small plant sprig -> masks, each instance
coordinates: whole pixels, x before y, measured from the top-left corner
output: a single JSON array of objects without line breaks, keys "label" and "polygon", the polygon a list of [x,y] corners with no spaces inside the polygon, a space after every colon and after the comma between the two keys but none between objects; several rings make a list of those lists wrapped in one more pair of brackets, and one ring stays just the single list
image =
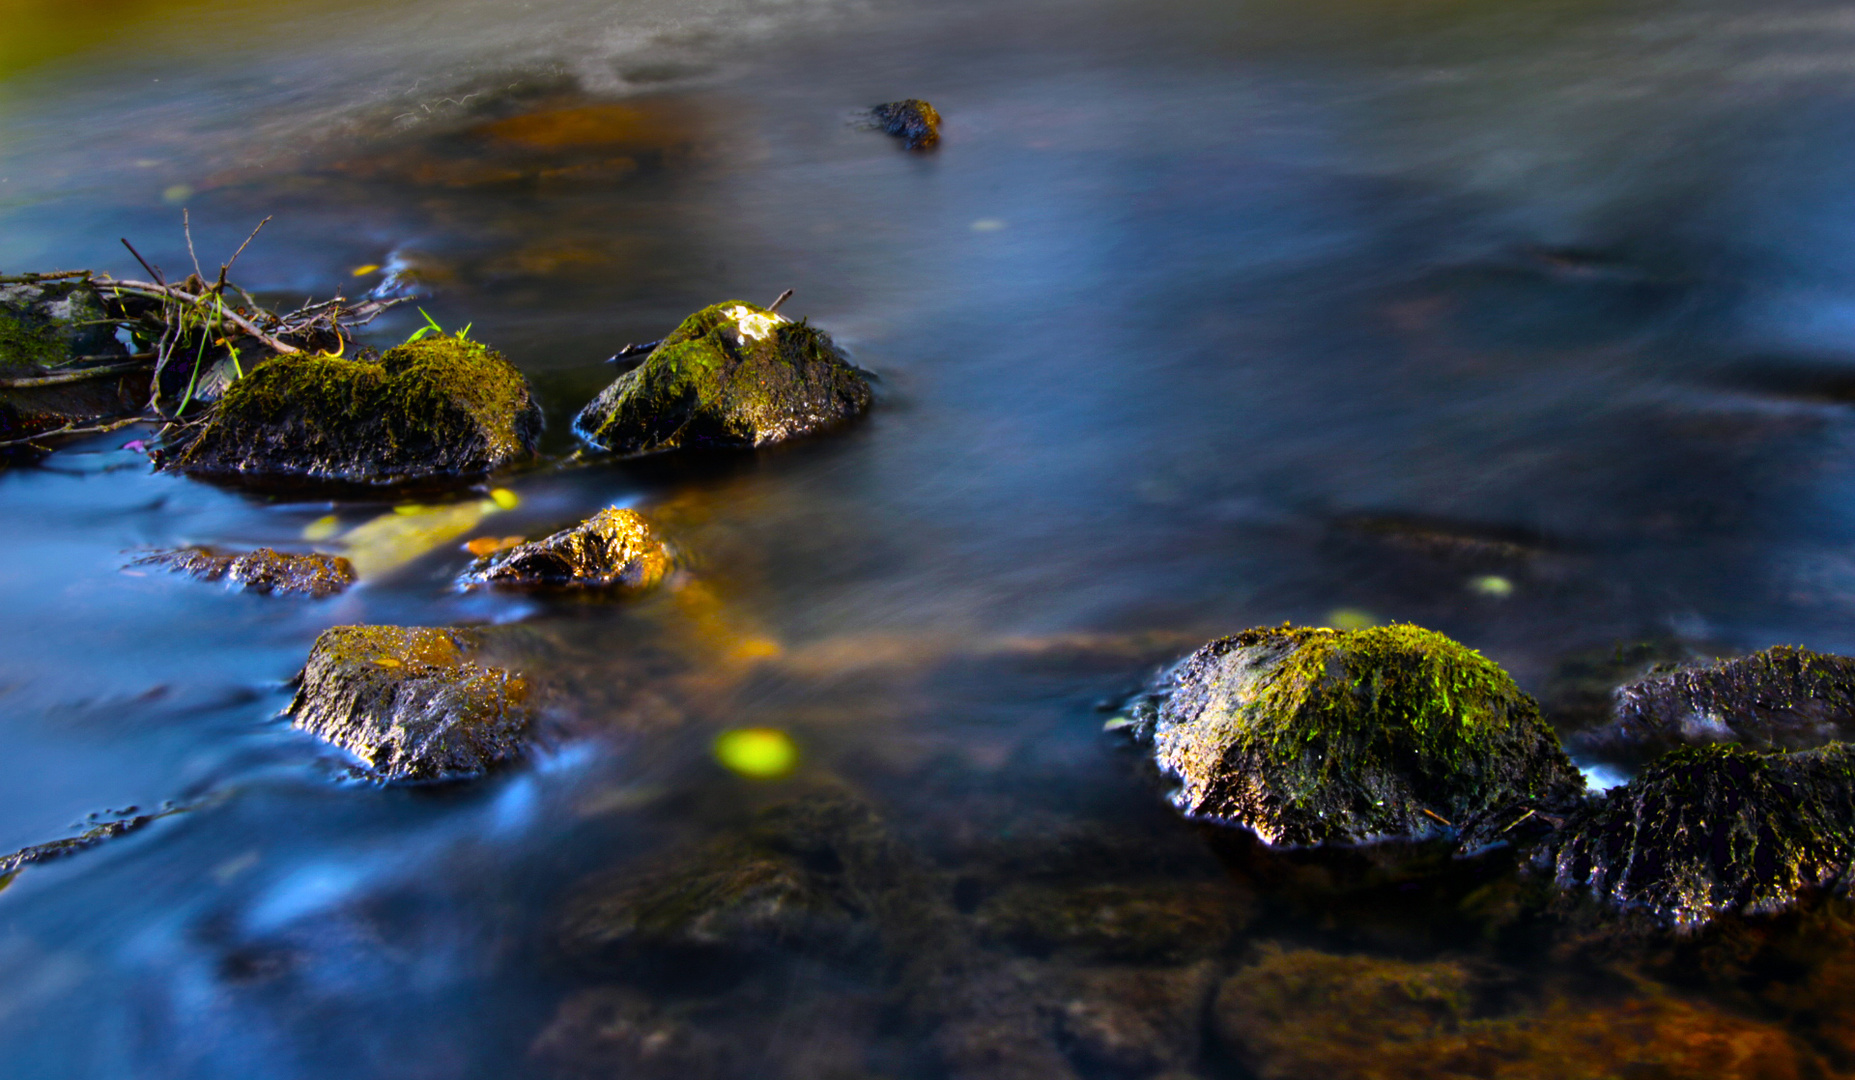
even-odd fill
[{"label": "small plant sprig", "polygon": [[[426,324],[413,332],[407,339],[408,344],[416,342],[429,335],[445,336],[446,332],[443,328],[430,314],[421,307],[417,309],[426,320]],[[456,332],[455,337],[460,341],[468,341],[468,335],[475,322],[466,324],[462,329]]]}]

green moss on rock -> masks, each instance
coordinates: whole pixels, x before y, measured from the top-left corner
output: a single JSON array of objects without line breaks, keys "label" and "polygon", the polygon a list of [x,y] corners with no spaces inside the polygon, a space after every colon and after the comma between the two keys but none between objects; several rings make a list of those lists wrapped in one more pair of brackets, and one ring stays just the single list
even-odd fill
[{"label": "green moss on rock", "polygon": [[390,781],[431,781],[471,777],[519,754],[531,720],[531,687],[521,675],[476,662],[481,639],[466,630],[380,626],[344,626],[327,629],[316,640],[287,713],[297,726],[349,751],[377,778]]},{"label": "green moss on rock", "polygon": [[671,567],[670,554],[642,514],[628,508],[608,507],[579,525],[535,541],[524,543],[484,556],[459,577],[465,587],[488,585],[508,588],[567,589],[646,588],[659,582]]},{"label": "green moss on rock", "polygon": [[1611,722],[1580,737],[1579,745],[1600,756],[1642,761],[1674,746],[1734,742],[1765,749],[1801,750],[1855,737],[1855,659],[1789,646],[1776,646],[1746,657],[1654,671],[1615,690]]},{"label": "green moss on rock", "polygon": [[1353,631],[1287,627],[1254,629],[1206,644],[1175,671],[1172,692],[1158,712],[1152,738],[1156,763],[1181,783],[1174,801],[1186,814],[1248,827],[1267,843],[1295,846],[1427,835],[1475,825],[1476,820],[1525,799],[1575,799],[1584,783],[1530,700],[1496,664],[1448,638],[1414,626],[1396,625]]},{"label": "green moss on rock", "polygon": [[0,286],[0,369],[40,370],[60,366],[80,356],[119,356],[126,352],[115,336],[115,321],[111,319],[95,287],[83,280],[43,282],[30,281]]},{"label": "green moss on rock", "polygon": [[392,348],[377,360],[323,355],[286,355],[267,360],[229,387],[202,427],[179,443],[167,467],[195,475],[253,480],[288,480],[381,486],[477,477],[533,455],[542,420],[523,375],[500,354],[480,343],[456,337],[433,337]]},{"label": "green moss on rock", "polygon": [[751,304],[730,300],[693,313],[638,366],[612,383],[574,419],[574,432],[594,446],[621,453],[638,454],[685,448],[765,446],[833,427],[868,409],[872,395],[865,377],[843,358],[825,333]]},{"label": "green moss on rock", "polygon": [[1641,775],[1576,816],[1541,848],[1535,862],[1550,869],[1561,886],[1587,889],[1600,898],[1676,926],[1696,926],[1726,911],[1755,915],[1791,906],[1805,890],[1845,883],[1855,852],[1855,748],[1841,743],[1802,753],[1767,755],[1730,743],[1675,750],[1654,761]]}]

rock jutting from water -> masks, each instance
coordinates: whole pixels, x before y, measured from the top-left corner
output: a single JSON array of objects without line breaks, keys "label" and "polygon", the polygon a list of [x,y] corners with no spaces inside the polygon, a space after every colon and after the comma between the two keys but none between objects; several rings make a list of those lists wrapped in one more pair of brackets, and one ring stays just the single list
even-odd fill
[{"label": "rock jutting from water", "polygon": [[644,588],[659,582],[671,568],[671,555],[642,514],[627,508],[608,507],[581,524],[541,539],[498,550],[480,559],[459,577],[465,587],[484,585],[536,589],[569,589]]},{"label": "rock jutting from water", "polygon": [[1855,748],[1841,743],[1793,754],[1763,754],[1743,746],[1725,744],[1679,749],[1660,757],[1634,779],[1578,812],[1537,850],[1534,861],[1566,888],[1587,890],[1603,900],[1678,927],[1694,927],[1722,913],[1760,914],[1787,908],[1809,889],[1846,887],[1855,857]]},{"label": "rock jutting from water", "polygon": [[119,300],[114,311],[85,274],[31,275],[0,279],[0,443],[28,439],[75,424],[138,413],[147,397],[151,362],[131,357],[116,335],[116,323],[125,315]]},{"label": "rock jutting from water", "polygon": [[350,752],[364,764],[369,775],[385,781],[412,782],[469,778],[520,754],[532,722],[532,689],[524,676],[477,662],[482,640],[474,632],[441,628],[341,625],[322,632],[312,648],[296,694],[286,712],[296,726]]},{"label": "rock jutting from water", "polygon": [[522,374],[500,354],[478,342],[455,336],[433,336],[392,348],[377,358],[300,354],[279,355],[261,363],[228,387],[202,424],[179,437],[167,450],[163,467],[206,478],[275,484],[336,484],[380,487],[475,479],[533,456],[543,420]]},{"label": "rock jutting from water", "polygon": [[1576,801],[1584,783],[1533,703],[1495,663],[1441,635],[1406,624],[1352,631],[1296,627],[1259,628],[1210,642],[1174,670],[1170,695],[1158,709],[1150,734],[1154,760],[1179,786],[1173,801],[1186,815],[1240,825],[1271,845],[1307,846],[1477,831],[1474,826],[1519,803]]},{"label": "rock jutting from water", "polygon": [[355,569],[348,559],[320,553],[300,554],[279,552],[269,548],[260,548],[247,553],[220,552],[207,547],[195,546],[175,550],[156,552],[138,558],[132,565],[158,566],[205,580],[223,580],[252,592],[325,598],[343,592],[357,580]]},{"label": "rock jutting from water", "polygon": [[1789,646],[1777,646],[1737,659],[1658,670],[1616,689],[1610,723],[1579,736],[1575,743],[1595,754],[1642,759],[1675,746],[1738,742],[1763,749],[1801,750],[1855,737],[1855,659]]},{"label": "rock jutting from water", "polygon": [[637,367],[620,376],[579,413],[573,424],[575,433],[593,446],[626,455],[681,449],[762,447],[835,427],[868,409],[873,395],[864,374],[846,361],[826,334],[802,322],[793,322],[771,310],[730,300],[695,312],[658,344]]},{"label": "rock jutting from water", "polygon": [[909,150],[924,150],[936,146],[940,137],[941,118],[932,103],[919,99],[906,99],[876,106],[870,112],[877,126],[890,135],[901,139]]}]

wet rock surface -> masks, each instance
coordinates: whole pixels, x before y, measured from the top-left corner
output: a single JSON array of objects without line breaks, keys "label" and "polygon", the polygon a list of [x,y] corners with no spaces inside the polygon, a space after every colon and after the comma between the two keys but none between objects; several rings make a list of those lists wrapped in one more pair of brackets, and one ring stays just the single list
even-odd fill
[{"label": "wet rock surface", "polygon": [[1855,850],[1855,748],[1836,744],[1795,754],[1765,755],[1738,745],[1718,745],[1676,750],[1657,760],[1639,776],[1573,816],[1536,857],[1562,887],[1585,889],[1614,905],[1688,928],[1725,913],[1753,914],[1784,909],[1809,890],[1845,887]]},{"label": "wet rock surface", "polygon": [[870,112],[876,125],[888,134],[901,139],[909,150],[925,150],[933,147],[939,143],[941,119],[933,104],[921,99],[906,99],[876,106]]},{"label": "wet rock surface", "polygon": [[1171,693],[1151,718],[1152,753],[1158,768],[1181,783],[1173,801],[1188,815],[1247,827],[1268,844],[1298,846],[1444,834],[1457,827],[1473,839],[1491,816],[1524,800],[1575,801],[1584,783],[1533,704],[1494,663],[1440,635],[1406,625],[1353,631],[1288,627],[1255,629],[1205,645],[1173,672]]},{"label": "wet rock surface", "polygon": [[371,777],[396,782],[449,780],[472,777],[520,754],[532,721],[532,689],[521,675],[477,662],[481,637],[466,630],[380,626],[347,626],[327,629],[316,640],[287,713],[295,725],[355,755]]},{"label": "wet rock surface", "polygon": [[671,555],[643,515],[627,508],[605,508],[586,522],[544,538],[500,550],[480,559],[458,579],[464,587],[486,585],[511,588],[548,589],[644,588],[659,582],[671,568]]},{"label": "wet rock surface", "polygon": [[94,285],[82,279],[0,282],[0,374],[41,373],[80,358],[109,359],[127,357],[127,350],[115,336],[114,323]]},{"label": "wet rock surface", "polygon": [[652,350],[642,363],[613,382],[579,413],[573,424],[575,433],[596,447],[626,455],[680,449],[766,446],[832,428],[867,410],[872,394],[863,374],[847,362],[823,332],[751,304],[731,300],[694,313]]},{"label": "wet rock surface", "polygon": [[542,421],[523,375],[501,355],[479,343],[456,337],[430,337],[390,349],[377,360],[301,354],[275,357],[255,367],[228,388],[203,424],[174,441],[163,467],[197,476],[283,486],[329,484],[379,487],[470,480],[533,456]]},{"label": "wet rock surface", "polygon": [[1764,749],[1801,750],[1855,737],[1855,659],[1789,646],[1776,646],[1748,656],[1711,663],[1660,668],[1615,690],[1610,722],[1577,738],[1579,748],[1595,755],[1641,761],[1675,746],[1736,742]]},{"label": "wet rock surface", "polygon": [[358,579],[353,566],[346,558],[319,553],[301,554],[279,552],[269,548],[260,548],[247,553],[224,552],[205,547],[190,547],[169,551],[156,552],[136,559],[132,565],[159,567],[211,581],[222,580],[252,592],[325,598],[343,592]]}]

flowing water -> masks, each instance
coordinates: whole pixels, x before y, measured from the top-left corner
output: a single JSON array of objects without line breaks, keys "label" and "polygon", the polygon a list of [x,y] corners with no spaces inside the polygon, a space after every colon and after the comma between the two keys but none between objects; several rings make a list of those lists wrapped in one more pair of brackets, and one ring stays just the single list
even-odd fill
[{"label": "flowing water", "polygon": [[[550,455],[571,454],[570,416],[612,376],[603,358],[722,298],[788,301],[880,377],[873,415],[842,434],[725,460],[596,460],[501,479],[519,505],[274,502],[150,471],[121,432],[0,472],[0,851],[170,803],[187,810],[72,858],[26,868],[0,895],[0,1056],[8,1077],[465,1077],[659,1074],[575,1047],[574,1006],[622,984],[729,1047],[701,1060],[722,1076],[932,1076],[949,1067],[878,962],[676,975],[584,962],[558,928],[586,880],[627,876],[802,791],[847,790],[874,807],[961,919],[1020,889],[1227,882],[1215,845],[1179,820],[1102,722],[1160,666],[1210,636],[1257,624],[1416,621],[1484,651],[1551,704],[1570,659],[1638,639],[1705,652],[1789,643],[1855,653],[1855,364],[1855,21],[1843,5],[1733,0],[1255,0],[1251,3],[819,0],[419,0],[387,5],[331,0],[9,0],[0,7],[0,269],[137,270],[119,236],[174,274],[190,264],[178,219],[186,207],[202,261],[219,262],[268,214],[235,276],[277,302],[399,283],[439,322],[496,345],[528,373],[548,413]],[[276,717],[315,634],[343,623],[494,624],[519,638],[532,674],[557,687],[549,733],[528,761],[480,782],[437,789],[386,789],[349,780],[337,754]],[[469,537],[541,534],[616,503],[657,517],[689,563],[676,587],[627,603],[455,593]],[[1281,943],[1431,962],[1477,955],[1580,1006],[1576,982],[1546,949],[1492,954],[1437,927],[1451,917],[1277,903],[1262,886],[1231,882],[1244,927],[1206,961],[1232,971]],[[323,603],[252,595],[124,567],[137,550],[186,543],[349,550],[365,580]],[[1783,975],[1755,994],[1671,984],[1653,991],[1759,1029],[1806,1063],[1730,1075],[1802,1075],[1854,1065],[1823,981]],[[947,120],[941,149],[917,156],[853,122],[856,109],[908,95],[932,99]],[[801,755],[784,779],[734,776],[713,755],[718,732],[776,727]],[[1032,988],[1078,970],[1065,949],[974,930],[986,961]],[[1306,1059],[1206,1033],[1194,1067],[1203,1076],[1302,1075]],[[1079,1075],[1153,1075],[1160,1067],[1074,1053]],[[407,306],[372,327],[371,344],[399,341],[422,320]],[[1552,1076],[1550,1041],[1512,1055],[1538,1071],[1434,1074]]]}]

